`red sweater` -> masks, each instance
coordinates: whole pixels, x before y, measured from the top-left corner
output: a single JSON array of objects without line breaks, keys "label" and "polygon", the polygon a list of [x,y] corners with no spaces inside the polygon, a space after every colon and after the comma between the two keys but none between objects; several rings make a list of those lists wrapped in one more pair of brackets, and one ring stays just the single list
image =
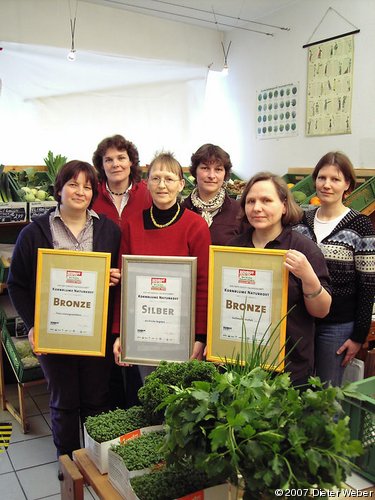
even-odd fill
[{"label": "red sweater", "polygon": [[109,218],[119,225],[122,230],[126,220],[133,217],[134,214],[150,207],[152,203],[152,199],[148,190],[145,182],[143,181],[133,184],[129,193],[129,197],[127,205],[124,208],[120,216],[106,188],[106,182],[105,180],[98,184],[98,195],[93,205],[94,211],[99,214],[104,214]]},{"label": "red sweater", "polygon": [[[144,230],[143,213],[139,212],[132,217],[130,221],[126,221],[123,227],[123,236],[119,254],[121,259],[121,255],[149,255],[172,256],[197,256],[196,318],[195,334],[207,334],[207,310],[208,276],[209,247],[211,240],[208,225],[200,216],[189,210],[185,210],[179,220],[170,226],[160,229]],[[119,333],[120,306],[120,294],[117,293],[113,326],[113,333]]]}]

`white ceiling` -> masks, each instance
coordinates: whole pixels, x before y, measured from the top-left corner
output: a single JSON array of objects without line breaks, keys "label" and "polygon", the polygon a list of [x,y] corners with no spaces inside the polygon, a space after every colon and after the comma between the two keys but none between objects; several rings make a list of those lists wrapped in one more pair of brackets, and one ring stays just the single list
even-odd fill
[{"label": "white ceiling", "polygon": [[127,10],[147,15],[155,16],[176,21],[224,31],[235,29],[273,33],[279,28],[265,24],[264,18],[296,3],[303,0],[173,0],[169,1],[161,0],[82,0],[88,3],[95,3],[104,6]]},{"label": "white ceiling", "polygon": [[[4,95],[6,91],[24,100],[42,97],[55,96],[141,84],[150,81],[154,82],[195,78],[202,68],[182,68],[177,65],[165,65],[162,72],[157,63],[145,61],[133,61],[111,55],[101,55],[79,51],[77,59],[73,64],[66,60],[66,50],[60,48],[3,42],[0,61],[0,93],[2,84]],[[278,28],[263,24],[265,17],[303,0],[175,0],[171,1],[155,0],[69,0],[72,15],[77,7],[79,16],[79,2],[94,3],[114,9],[123,9],[151,16],[155,16],[224,31],[236,29],[273,33],[278,32]]]}]

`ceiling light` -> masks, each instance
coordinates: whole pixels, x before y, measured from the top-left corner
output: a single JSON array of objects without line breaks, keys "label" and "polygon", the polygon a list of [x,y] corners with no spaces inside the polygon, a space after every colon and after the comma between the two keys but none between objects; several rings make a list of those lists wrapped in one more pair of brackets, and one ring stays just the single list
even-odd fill
[{"label": "ceiling light", "polygon": [[223,42],[221,42],[224,56],[224,62],[222,71],[223,75],[227,75],[229,71],[228,60],[228,55],[231,45],[232,42],[230,41],[226,50]]},{"label": "ceiling light", "polygon": [[66,58],[70,61],[75,61],[76,57],[75,42],[75,35],[76,21],[76,17],[78,5],[78,0],[76,0],[76,6],[74,16],[73,18],[72,12],[71,5],[69,0],[70,21],[71,39],[71,49]]},{"label": "ceiling light", "polygon": [[77,50],[73,49],[68,53],[67,57],[68,61],[75,61],[76,59],[76,51]]}]

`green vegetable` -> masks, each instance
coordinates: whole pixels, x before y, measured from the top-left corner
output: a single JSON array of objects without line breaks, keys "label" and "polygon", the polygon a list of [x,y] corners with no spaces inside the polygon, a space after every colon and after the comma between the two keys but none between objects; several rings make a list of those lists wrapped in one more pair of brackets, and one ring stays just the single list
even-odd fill
[{"label": "green vegetable", "polygon": [[21,359],[29,356],[32,355],[32,349],[28,339],[13,339],[13,343],[17,351],[21,358]]},{"label": "green vegetable", "polygon": [[52,152],[53,151],[48,151],[47,157],[43,159],[48,169],[47,171],[47,175],[52,186],[54,185],[56,177],[61,167],[67,162],[67,158],[64,156],[59,155],[61,154],[54,156]]},{"label": "green vegetable", "polygon": [[300,191],[292,191],[292,195],[293,195],[295,201],[300,204],[301,203],[303,203],[307,197],[306,194]]},{"label": "green vegetable", "polygon": [[85,426],[88,433],[94,440],[100,443],[114,439],[122,435],[145,426],[151,425],[147,419],[143,408],[139,406],[133,406],[127,410],[119,409],[100,414],[96,416],[88,416],[85,422]]},{"label": "green vegetable", "polygon": [[110,448],[122,458],[128,470],[133,471],[148,468],[165,460],[164,452],[163,454],[160,450],[165,436],[165,431],[154,431],[149,433],[148,433],[127,441],[122,444],[113,446]]},{"label": "green vegetable", "polygon": [[145,384],[138,392],[139,399],[143,407],[148,420],[154,424],[161,424],[164,420],[164,410],[158,407],[163,402],[167,396],[173,393],[172,385],[180,387],[189,387],[193,381],[202,380],[212,380],[216,370],[215,366],[211,363],[192,360],[181,363],[169,363],[163,360],[154,371],[146,377]]},{"label": "green vegetable", "polygon": [[234,370],[216,374],[213,382],[195,382],[188,388],[175,390],[175,394],[168,397],[166,412],[167,435],[164,449],[168,463],[179,463],[187,457],[210,476],[220,476],[224,478],[241,474],[244,478],[246,494],[258,499],[264,494],[273,496],[276,489],[292,489],[316,487],[330,489],[334,486],[340,487],[351,468],[350,459],[362,453],[359,441],[351,440],[347,417],[342,418],[343,413],[340,402],[343,398],[342,389],[334,387],[323,388],[319,378],[310,378],[310,385],[314,388],[301,392],[292,386],[288,372],[270,377],[270,372],[258,367],[241,374]]},{"label": "green vegetable", "polygon": [[21,361],[25,369],[27,369],[36,367],[40,365],[38,360],[36,356],[34,355],[30,355],[22,358]]},{"label": "green vegetable", "polygon": [[141,500],[171,500],[182,497],[220,483],[220,479],[216,478],[210,478],[203,472],[194,467],[192,463],[188,461],[184,461],[179,465],[176,464],[156,470],[148,474],[132,478],[130,481],[132,487],[137,496]]}]

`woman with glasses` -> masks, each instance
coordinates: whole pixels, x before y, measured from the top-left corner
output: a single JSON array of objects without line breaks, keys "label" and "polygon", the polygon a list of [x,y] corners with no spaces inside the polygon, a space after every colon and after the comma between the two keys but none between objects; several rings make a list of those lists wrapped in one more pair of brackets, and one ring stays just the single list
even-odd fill
[{"label": "woman with glasses", "polygon": [[[97,170],[99,177],[98,196],[93,207],[97,213],[102,213],[119,225],[122,230],[126,220],[131,219],[135,213],[140,212],[151,205],[151,198],[145,182],[141,180],[141,171],[139,165],[139,155],[136,146],[119,134],[106,138],[101,141],[93,155],[93,163]],[[111,393],[112,407],[129,407],[139,403],[137,393],[142,384],[137,369],[131,366],[121,371],[117,365],[113,364],[111,378]]]},{"label": "woman with glasses", "polygon": [[[124,225],[120,255],[128,254],[170,256],[197,256],[196,320],[195,327],[196,335],[192,358],[202,359],[205,345],[207,318],[207,298],[209,246],[211,242],[209,229],[207,223],[199,216],[193,212],[184,208],[178,201],[178,197],[184,186],[183,172],[181,166],[171,153],[161,153],[153,159],[148,169],[147,185],[152,198],[152,203],[151,207],[136,214]],[[120,343],[118,339],[114,346],[114,351],[116,363],[120,352]],[[115,315],[115,320],[119,321],[119,311]]]},{"label": "woman with glasses", "polygon": [[192,155],[190,171],[195,180],[196,186],[192,192],[183,202],[183,206],[199,214],[207,222],[211,234],[212,244],[217,245],[223,245],[227,244],[228,240],[240,233],[240,222],[238,218],[238,214],[240,210],[240,205],[238,201],[229,197],[225,189],[226,182],[230,177],[232,165],[229,154],[220,147],[212,144],[204,144]]}]

